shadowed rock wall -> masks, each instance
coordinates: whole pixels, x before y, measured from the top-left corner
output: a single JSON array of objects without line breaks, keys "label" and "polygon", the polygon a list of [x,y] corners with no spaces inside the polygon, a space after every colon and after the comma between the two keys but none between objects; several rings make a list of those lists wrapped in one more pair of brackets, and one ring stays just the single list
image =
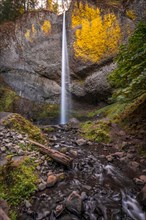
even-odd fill
[{"label": "shadowed rock wall", "polygon": [[[110,88],[105,76],[112,70],[115,65],[111,64],[121,42],[126,41],[128,36],[133,30],[138,19],[145,16],[145,7],[144,0],[139,1],[135,0],[131,1],[115,1],[111,0],[105,1],[88,1],[88,5],[84,0],[80,1],[74,1],[70,9],[67,13],[68,46],[70,57],[70,68],[72,79],[71,91],[74,97],[83,100],[96,102],[102,100],[106,100],[110,92]],[[60,97],[61,54],[62,22],[62,15],[58,16],[50,12],[45,11],[30,12],[25,14],[16,21],[4,24],[0,26],[0,66],[1,74],[8,84],[20,95],[31,100],[35,101],[53,103],[59,103]],[[107,66],[102,69],[101,66]]]}]

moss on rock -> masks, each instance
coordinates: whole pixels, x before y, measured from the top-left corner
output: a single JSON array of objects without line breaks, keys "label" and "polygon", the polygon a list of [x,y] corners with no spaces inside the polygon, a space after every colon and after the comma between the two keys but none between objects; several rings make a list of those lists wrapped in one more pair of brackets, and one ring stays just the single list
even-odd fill
[{"label": "moss on rock", "polygon": [[100,120],[98,121],[93,122],[89,121],[84,123],[82,123],[81,128],[82,133],[83,131],[83,136],[88,139],[92,141],[95,141],[101,143],[101,142],[106,143],[110,142],[110,133],[109,135],[110,129],[110,122],[106,120]]},{"label": "moss on rock", "polygon": [[10,207],[10,212],[9,214],[12,220],[17,219],[17,213],[16,209],[19,204],[25,199],[27,199],[34,193],[37,188],[37,184],[39,179],[37,173],[35,173],[35,165],[33,161],[29,158],[27,157],[17,166],[12,162],[11,158],[8,158],[7,164],[1,167],[0,168],[0,198],[1,198],[7,201]]},{"label": "moss on rock", "polygon": [[7,112],[5,111],[9,112],[13,111],[13,105],[15,101],[16,101],[18,97],[15,92],[11,90],[8,86],[7,87],[1,78],[0,79],[0,112],[4,111]]},{"label": "moss on rock", "polygon": [[4,117],[3,124],[8,128],[13,129],[21,133],[25,133],[28,134],[29,138],[39,142],[42,143],[46,142],[45,141],[45,138],[41,131],[38,127],[34,125],[29,121],[20,115],[18,114],[13,113],[15,114],[13,114],[8,115],[5,119]]},{"label": "moss on rock", "polygon": [[59,105],[56,104],[40,103],[33,102],[29,100],[19,97],[3,80],[1,76],[0,78],[0,112],[11,112],[18,113],[30,119],[30,118],[34,121],[39,121],[47,119],[51,119],[58,118],[59,112]]}]

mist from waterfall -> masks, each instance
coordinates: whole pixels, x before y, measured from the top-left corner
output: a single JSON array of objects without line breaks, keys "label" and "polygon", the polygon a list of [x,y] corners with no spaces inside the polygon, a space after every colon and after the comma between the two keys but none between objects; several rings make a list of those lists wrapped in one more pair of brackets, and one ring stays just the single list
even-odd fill
[{"label": "mist from waterfall", "polygon": [[62,124],[66,124],[68,122],[69,116],[69,112],[71,105],[69,87],[70,83],[69,68],[69,63],[68,54],[67,45],[66,28],[66,19],[65,12],[64,10],[63,17],[63,22],[62,39],[62,64],[61,81],[61,112],[60,123]]}]

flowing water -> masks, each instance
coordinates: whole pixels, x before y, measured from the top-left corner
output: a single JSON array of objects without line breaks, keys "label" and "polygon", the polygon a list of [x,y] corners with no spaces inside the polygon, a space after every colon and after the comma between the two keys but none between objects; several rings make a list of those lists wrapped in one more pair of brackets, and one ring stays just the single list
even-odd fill
[{"label": "flowing water", "polygon": [[[69,169],[65,169],[64,167],[51,162],[46,165],[46,173],[44,172],[45,167],[43,164],[42,178],[46,181],[48,171],[51,170],[55,173],[65,172],[65,179],[54,186],[36,194],[33,199],[31,209],[27,211],[26,216],[19,219],[24,220],[88,220],[146,220],[145,212],[144,212],[136,199],[136,191],[135,186],[132,180],[128,175],[129,172],[125,173],[121,171],[121,167],[116,167],[105,160],[102,160],[97,149],[99,146],[96,142],[89,146],[88,144],[79,147],[76,143],[78,129],[66,129],[66,125],[64,126],[57,126],[52,134],[49,135],[50,145],[53,148],[61,151],[67,148],[68,154],[74,157],[73,166]],[[66,207],[66,203],[68,196],[75,190],[80,196],[82,203],[82,210],[79,214],[77,209],[80,204],[80,202],[76,199],[72,201],[73,205],[73,209],[71,210]],[[58,207],[62,207],[58,215]]]},{"label": "flowing water", "polygon": [[60,123],[62,124],[66,124],[68,122],[69,114],[70,102],[69,87],[70,83],[69,68],[68,54],[67,45],[66,28],[66,16],[64,11],[63,16],[63,22],[62,39],[62,64],[61,81],[61,112]]}]

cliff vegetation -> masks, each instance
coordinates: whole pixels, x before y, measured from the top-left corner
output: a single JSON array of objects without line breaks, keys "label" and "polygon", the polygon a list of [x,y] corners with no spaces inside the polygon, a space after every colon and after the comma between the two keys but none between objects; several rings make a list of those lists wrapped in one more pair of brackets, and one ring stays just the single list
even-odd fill
[{"label": "cliff vegetation", "polygon": [[90,6],[86,3],[86,5],[80,3],[78,7],[78,4],[74,9],[72,16],[72,26],[75,30],[76,40],[75,38],[74,46],[75,56],[84,60],[85,61],[90,61],[94,63],[96,63],[102,59],[106,57],[112,56],[116,54],[117,50],[122,38],[120,25],[118,19],[115,14],[110,12],[106,14],[102,14],[101,10],[99,8],[95,8]]}]

